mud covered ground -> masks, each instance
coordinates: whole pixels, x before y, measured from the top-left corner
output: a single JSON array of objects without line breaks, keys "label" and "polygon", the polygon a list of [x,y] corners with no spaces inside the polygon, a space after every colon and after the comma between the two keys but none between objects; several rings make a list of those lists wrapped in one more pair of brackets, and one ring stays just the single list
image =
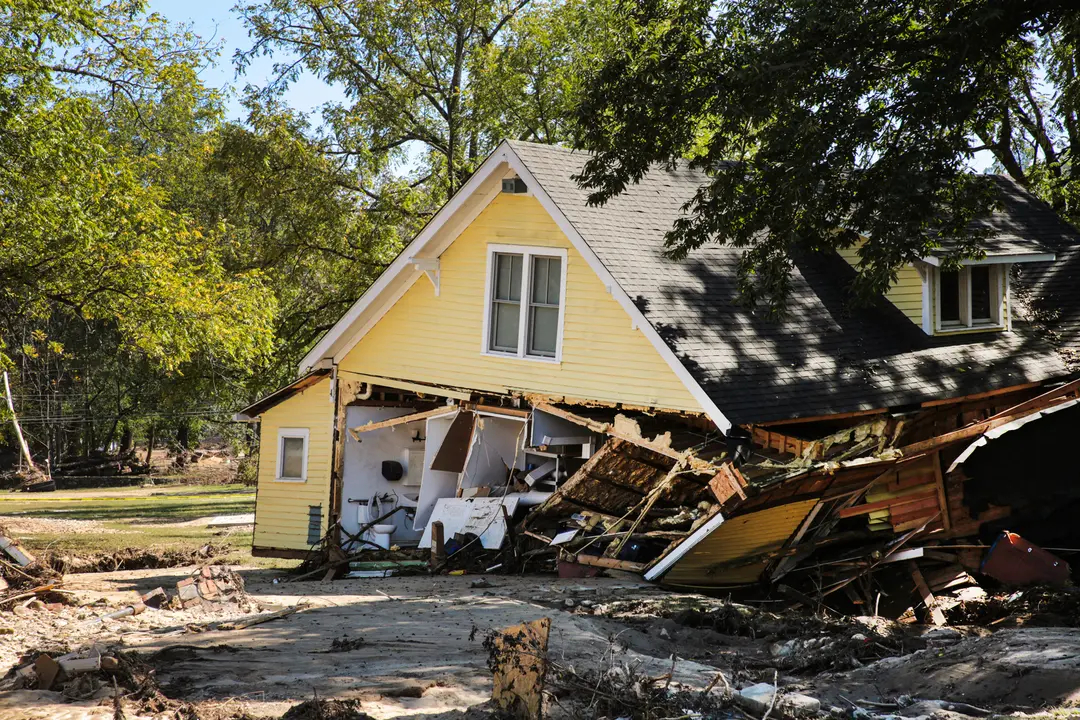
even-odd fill
[{"label": "mud covered ground", "polygon": [[[818,618],[790,612],[774,613],[701,596],[671,594],[636,581],[612,579],[562,580],[551,577],[488,577],[489,587],[474,587],[475,575],[287,583],[271,570],[246,569],[247,597],[241,602],[214,609],[150,610],[132,618],[95,622],[97,617],[158,586],[171,588],[193,569],[188,567],[67,575],[68,604],[27,608],[19,614],[0,612],[0,656],[7,669],[40,650],[67,651],[93,645],[139,658],[159,697],[152,703],[128,689],[126,717],[269,718],[335,716],[316,702],[335,701],[342,717],[487,717],[492,682],[483,641],[489,631],[544,617],[553,618],[549,656],[559,673],[607,682],[612,678],[663,678],[664,691],[739,688],[779,678],[781,688],[821,700],[818,717],[965,717],[944,705],[999,714],[1053,712],[1055,717],[1073,716],[1070,705],[1080,697],[1080,629],[1058,626],[1042,627],[1027,614],[992,626],[931,629],[870,618]],[[0,720],[31,718],[113,718],[115,691],[106,683],[69,694],[20,687],[10,675],[0,698]],[[240,630],[214,630],[215,623],[294,605],[305,608],[287,617]],[[552,716],[573,704],[566,688],[550,697]],[[726,707],[716,717],[761,717],[742,709]],[[590,716],[604,716],[593,697]],[[642,718],[632,707],[616,709]]]}]

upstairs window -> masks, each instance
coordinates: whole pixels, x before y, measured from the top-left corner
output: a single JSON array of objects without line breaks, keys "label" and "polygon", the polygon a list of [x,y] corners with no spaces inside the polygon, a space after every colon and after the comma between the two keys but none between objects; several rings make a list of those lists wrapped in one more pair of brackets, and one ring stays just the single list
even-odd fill
[{"label": "upstairs window", "polygon": [[963,267],[957,270],[938,270],[936,291],[938,330],[944,332],[985,327],[996,328],[1003,326],[1004,270],[1002,265],[976,265]]},{"label": "upstairs window", "polygon": [[561,357],[561,346],[566,260],[565,250],[552,248],[505,246],[489,246],[488,303],[486,308],[483,353],[556,361]]}]

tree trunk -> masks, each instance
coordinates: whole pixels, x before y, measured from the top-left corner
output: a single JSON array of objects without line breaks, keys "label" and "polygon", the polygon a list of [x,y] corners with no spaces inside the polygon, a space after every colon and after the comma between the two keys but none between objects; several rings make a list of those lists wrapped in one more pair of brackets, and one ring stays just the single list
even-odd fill
[{"label": "tree trunk", "polygon": [[124,457],[131,453],[134,448],[134,438],[133,431],[129,424],[126,421],[123,425],[118,455]]},{"label": "tree trunk", "polygon": [[190,423],[185,419],[180,422],[177,429],[177,444],[183,449],[190,449]]},{"label": "tree trunk", "polygon": [[22,452],[29,469],[32,474],[36,469],[27,444],[22,433],[14,407],[8,377],[8,373],[4,370],[3,377],[5,396],[9,410],[12,416],[12,420],[18,441]]},{"label": "tree trunk", "polygon": [[149,467],[151,466],[152,455],[156,438],[156,422],[151,422],[148,433],[147,447],[145,464]]}]

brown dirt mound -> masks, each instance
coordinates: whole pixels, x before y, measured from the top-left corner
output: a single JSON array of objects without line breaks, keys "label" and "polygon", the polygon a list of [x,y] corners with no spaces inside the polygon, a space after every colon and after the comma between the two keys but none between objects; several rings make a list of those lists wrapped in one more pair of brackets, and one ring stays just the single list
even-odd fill
[{"label": "brown dirt mound", "polygon": [[356,700],[327,700],[315,698],[315,699],[305,701],[291,708],[282,716],[281,720],[374,720],[368,715],[360,711],[360,702]]}]

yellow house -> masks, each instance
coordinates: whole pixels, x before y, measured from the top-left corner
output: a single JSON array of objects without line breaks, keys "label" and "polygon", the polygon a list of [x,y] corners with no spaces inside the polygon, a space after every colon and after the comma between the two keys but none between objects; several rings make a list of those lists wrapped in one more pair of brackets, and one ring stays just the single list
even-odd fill
[{"label": "yellow house", "polygon": [[627,410],[649,417],[677,418],[709,437],[742,437],[754,426],[850,417],[1038,383],[1066,373],[1056,353],[1012,311],[1008,266],[1016,262],[1048,263],[1054,257],[1034,238],[1013,244],[988,271],[941,272],[932,257],[907,270],[881,307],[853,311],[845,306],[841,278],[850,273],[856,254],[800,260],[794,273],[791,311],[778,323],[740,304],[736,286],[737,249],[711,244],[682,262],[663,257],[663,238],[703,179],[687,167],[654,172],[603,207],[591,206],[572,178],[587,156],[555,146],[505,141],[302,361],[298,380],[241,412],[239,418],[260,423],[260,455],[254,553],[301,557],[333,536],[345,546],[430,543],[428,522],[452,498],[483,497],[487,488],[511,475],[525,490],[513,494],[520,507],[536,503],[595,449],[590,430],[565,419],[557,408]]}]

